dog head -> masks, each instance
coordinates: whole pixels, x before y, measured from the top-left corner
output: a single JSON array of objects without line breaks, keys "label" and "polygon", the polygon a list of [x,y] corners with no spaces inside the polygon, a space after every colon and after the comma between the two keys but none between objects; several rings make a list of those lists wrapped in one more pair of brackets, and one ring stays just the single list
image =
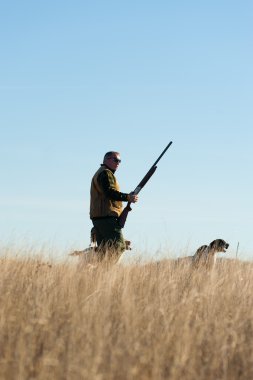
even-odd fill
[{"label": "dog head", "polygon": [[226,250],[227,248],[228,250],[229,244],[227,242],[222,239],[215,239],[217,240],[212,241],[209,246],[209,247],[211,250],[215,250],[217,252],[224,252],[225,254]]}]

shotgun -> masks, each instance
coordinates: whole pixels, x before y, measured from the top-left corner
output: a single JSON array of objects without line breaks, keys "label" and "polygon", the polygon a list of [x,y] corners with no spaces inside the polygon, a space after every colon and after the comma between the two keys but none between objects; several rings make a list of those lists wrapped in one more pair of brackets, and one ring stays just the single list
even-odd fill
[{"label": "shotgun", "polygon": [[[162,157],[171,145],[172,144],[172,140],[166,147],[155,162],[151,167],[144,177],[132,193],[137,195],[149,180],[154,173],[157,168],[157,164]],[[133,210],[132,209],[131,206],[131,202],[128,202],[126,206],[119,217],[118,222],[121,228],[123,228],[125,224],[129,211]]]}]

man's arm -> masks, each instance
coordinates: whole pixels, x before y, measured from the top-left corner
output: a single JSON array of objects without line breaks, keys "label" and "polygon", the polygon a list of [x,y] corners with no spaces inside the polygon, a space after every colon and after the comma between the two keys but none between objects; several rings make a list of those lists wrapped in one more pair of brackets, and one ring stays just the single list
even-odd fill
[{"label": "man's arm", "polygon": [[129,201],[129,196],[128,194],[117,191],[115,187],[115,180],[113,175],[110,170],[105,170],[98,176],[98,181],[104,192],[107,197],[112,200],[119,201],[125,201],[125,202]]}]

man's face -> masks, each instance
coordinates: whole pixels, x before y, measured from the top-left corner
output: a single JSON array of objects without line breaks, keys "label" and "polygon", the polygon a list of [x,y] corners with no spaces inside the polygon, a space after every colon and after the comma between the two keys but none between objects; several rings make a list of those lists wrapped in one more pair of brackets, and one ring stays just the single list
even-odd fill
[{"label": "man's face", "polygon": [[116,171],[121,161],[119,154],[115,154],[105,160],[105,164],[111,169],[115,171]]}]

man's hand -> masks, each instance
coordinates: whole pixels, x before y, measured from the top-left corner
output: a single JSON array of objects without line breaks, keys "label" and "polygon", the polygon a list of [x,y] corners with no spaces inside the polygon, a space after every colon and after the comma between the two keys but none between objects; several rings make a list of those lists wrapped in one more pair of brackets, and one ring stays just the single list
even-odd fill
[{"label": "man's hand", "polygon": [[132,203],[136,203],[138,200],[138,195],[136,194],[131,193],[127,195],[128,201],[128,202]]}]

